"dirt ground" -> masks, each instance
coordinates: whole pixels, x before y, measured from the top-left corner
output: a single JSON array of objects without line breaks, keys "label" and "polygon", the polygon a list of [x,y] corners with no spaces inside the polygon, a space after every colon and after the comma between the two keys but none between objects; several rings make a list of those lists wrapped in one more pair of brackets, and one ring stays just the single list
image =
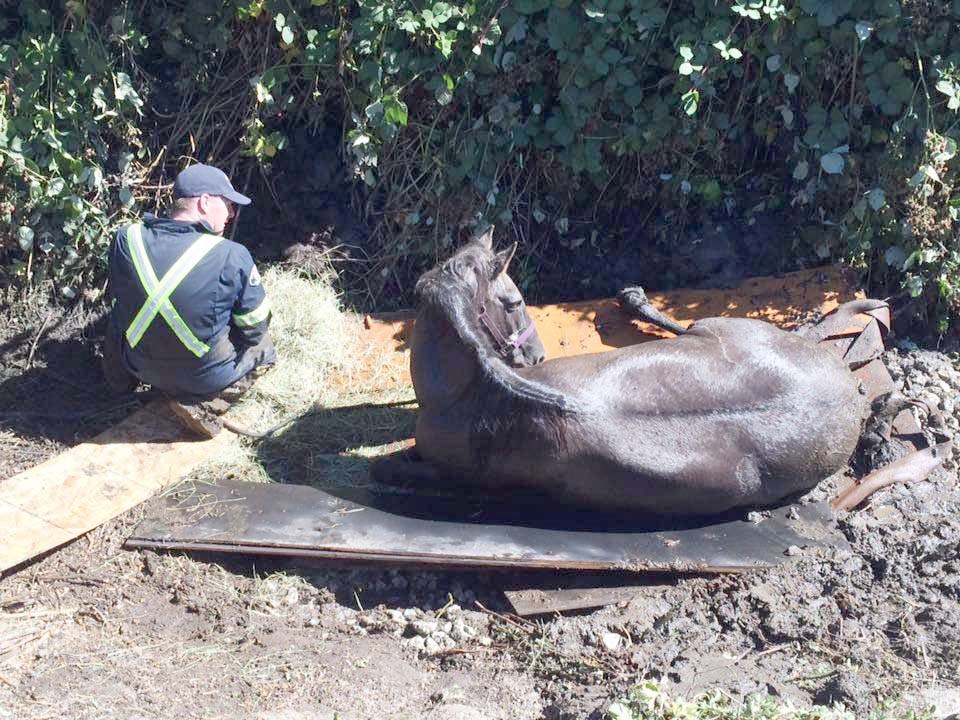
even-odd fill
[{"label": "dirt ground", "polygon": [[[126,551],[120,545],[146,511],[144,505],[0,580],[0,718],[207,718],[227,716],[276,720],[316,718],[395,718],[520,719],[602,718],[607,705],[644,677],[685,695],[716,687],[737,696],[760,690],[804,704],[841,702],[864,718],[884,697],[913,708],[938,701],[942,710],[960,698],[960,496],[956,466],[952,463],[927,482],[882,491],[867,508],[837,519],[851,551],[797,552],[777,569],[726,577],[641,578],[647,585],[630,601],[606,609],[529,621],[510,615],[504,588],[558,585],[556,577],[493,573],[453,573],[262,562]],[[132,407],[105,395],[96,366],[97,304],[82,307],[65,316],[36,304],[7,318],[0,335],[0,480],[100,431]],[[918,349],[900,338],[901,348],[887,352],[887,365],[906,393],[939,404],[956,434],[960,379],[956,355]],[[802,501],[824,499],[832,489],[828,482]]]}]

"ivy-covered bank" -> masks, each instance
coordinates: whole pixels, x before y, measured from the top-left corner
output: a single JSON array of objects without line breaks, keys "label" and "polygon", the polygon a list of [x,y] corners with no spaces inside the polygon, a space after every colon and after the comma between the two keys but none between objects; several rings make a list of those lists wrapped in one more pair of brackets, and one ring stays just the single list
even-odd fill
[{"label": "ivy-covered bank", "polygon": [[960,0],[590,0],[478,0],[471,2],[335,0],[27,1],[0,6],[0,263],[3,283],[33,283],[51,277],[66,298],[101,282],[109,229],[162,197],[174,171],[192,158],[215,161],[260,190],[259,200],[279,206],[302,189],[283,187],[278,168],[296,165],[313,198],[333,194],[348,204],[362,233],[352,239],[350,273],[374,298],[385,292],[400,299],[410,280],[480,218],[498,223],[502,236],[520,239],[523,281],[563,253],[615,257],[640,241],[667,255],[700,241],[690,229],[725,217],[749,225],[754,215],[773,213],[784,220],[768,242],[782,267],[842,258],[860,268],[876,292],[891,288],[920,299],[942,328],[960,311],[960,258],[955,237],[960,194],[956,165],[960,87]]}]

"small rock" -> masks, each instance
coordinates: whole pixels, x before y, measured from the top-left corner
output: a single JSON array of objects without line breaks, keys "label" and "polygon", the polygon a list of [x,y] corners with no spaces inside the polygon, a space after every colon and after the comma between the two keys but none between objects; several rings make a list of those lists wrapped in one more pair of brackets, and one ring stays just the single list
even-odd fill
[{"label": "small rock", "polygon": [[452,638],[457,642],[464,642],[476,636],[476,631],[459,618],[454,623],[449,633],[451,638]]},{"label": "small rock", "polygon": [[407,621],[402,612],[398,610],[394,609],[388,609],[386,613],[389,619],[393,622],[399,625],[406,625]]},{"label": "small rock", "polygon": [[284,604],[288,606],[293,606],[299,603],[300,598],[299,593],[296,588],[290,588],[287,592],[284,598]]},{"label": "small rock", "polygon": [[611,632],[606,632],[601,634],[601,642],[604,647],[611,652],[616,652],[621,648],[623,641],[623,636],[617,633]]},{"label": "small rock", "polygon": [[430,714],[431,720],[488,720],[488,716],[479,710],[473,707],[461,704],[443,704]]},{"label": "small rock", "polygon": [[361,627],[366,628],[373,628],[378,626],[379,624],[378,620],[374,617],[372,617],[365,615],[361,615],[358,619],[358,623]]},{"label": "small rock", "polygon": [[484,647],[490,647],[492,644],[492,638],[485,636],[478,639],[478,644]]},{"label": "small rock", "polygon": [[796,520],[800,519],[800,514],[796,507],[790,507],[786,514],[787,519]]},{"label": "small rock", "polygon": [[424,649],[427,654],[432,655],[439,653],[442,649],[441,645],[432,637],[427,637],[424,644]]},{"label": "small rock", "polygon": [[453,649],[456,645],[456,643],[450,636],[440,632],[432,634],[431,638],[441,649],[446,650]]},{"label": "small rock", "polygon": [[439,691],[433,694],[430,699],[436,703],[443,703],[447,704],[456,703],[465,699],[466,694],[460,686],[454,685],[450,687]]},{"label": "small rock", "polygon": [[786,549],[785,554],[792,557],[802,555],[802,549],[798,546],[792,545]]},{"label": "small rock", "polygon": [[422,612],[415,608],[409,608],[402,611],[403,618],[408,621],[412,621],[416,620],[422,616]]},{"label": "small rock", "polygon": [[416,636],[407,640],[407,645],[412,648],[418,652],[423,652],[425,649],[425,638],[420,636]]},{"label": "small rock", "polygon": [[416,634],[425,637],[430,636],[438,630],[438,623],[434,620],[415,620],[409,624]]}]

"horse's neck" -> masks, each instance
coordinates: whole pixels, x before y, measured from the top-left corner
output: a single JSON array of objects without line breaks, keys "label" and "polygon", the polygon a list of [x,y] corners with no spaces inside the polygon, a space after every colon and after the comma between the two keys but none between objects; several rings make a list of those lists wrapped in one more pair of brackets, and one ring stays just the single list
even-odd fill
[{"label": "horse's neck", "polygon": [[490,401],[489,393],[502,398],[509,398],[529,410],[536,408],[550,412],[577,411],[578,403],[555,389],[524,379],[500,360],[491,361],[488,351],[474,347],[455,331],[449,320],[440,313],[428,309],[420,312],[415,323],[411,344],[411,373],[420,409],[447,409],[455,403],[468,401],[475,396],[468,392],[478,382],[484,382],[484,397],[478,398],[482,404]]},{"label": "horse's neck", "polygon": [[476,377],[480,367],[475,350],[465,345],[454,330],[447,319],[429,309],[420,312],[416,320],[411,340],[411,374],[420,408],[444,408],[461,399]]}]

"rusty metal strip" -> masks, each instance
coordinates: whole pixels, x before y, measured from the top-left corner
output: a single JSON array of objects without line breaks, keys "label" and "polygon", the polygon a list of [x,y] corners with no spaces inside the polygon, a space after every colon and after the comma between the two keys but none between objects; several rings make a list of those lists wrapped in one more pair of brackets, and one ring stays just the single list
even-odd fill
[{"label": "rusty metal strip", "polygon": [[313,487],[224,481],[219,485],[179,492],[154,501],[148,516],[127,541],[126,547],[371,562],[386,564],[455,567],[688,572],[735,572],[779,564],[790,546],[831,546],[846,542],[835,529],[826,504],[801,507],[799,519],[788,519],[784,508],[757,524],[739,519],[639,523],[637,517],[616,516],[517,503],[505,508],[501,498],[471,498],[414,496],[373,493],[363,489],[321,490]]},{"label": "rusty metal strip", "polygon": [[864,327],[860,334],[855,337],[844,355],[844,360],[851,367],[860,367],[881,356],[885,349],[881,329],[878,321],[872,321]]}]

